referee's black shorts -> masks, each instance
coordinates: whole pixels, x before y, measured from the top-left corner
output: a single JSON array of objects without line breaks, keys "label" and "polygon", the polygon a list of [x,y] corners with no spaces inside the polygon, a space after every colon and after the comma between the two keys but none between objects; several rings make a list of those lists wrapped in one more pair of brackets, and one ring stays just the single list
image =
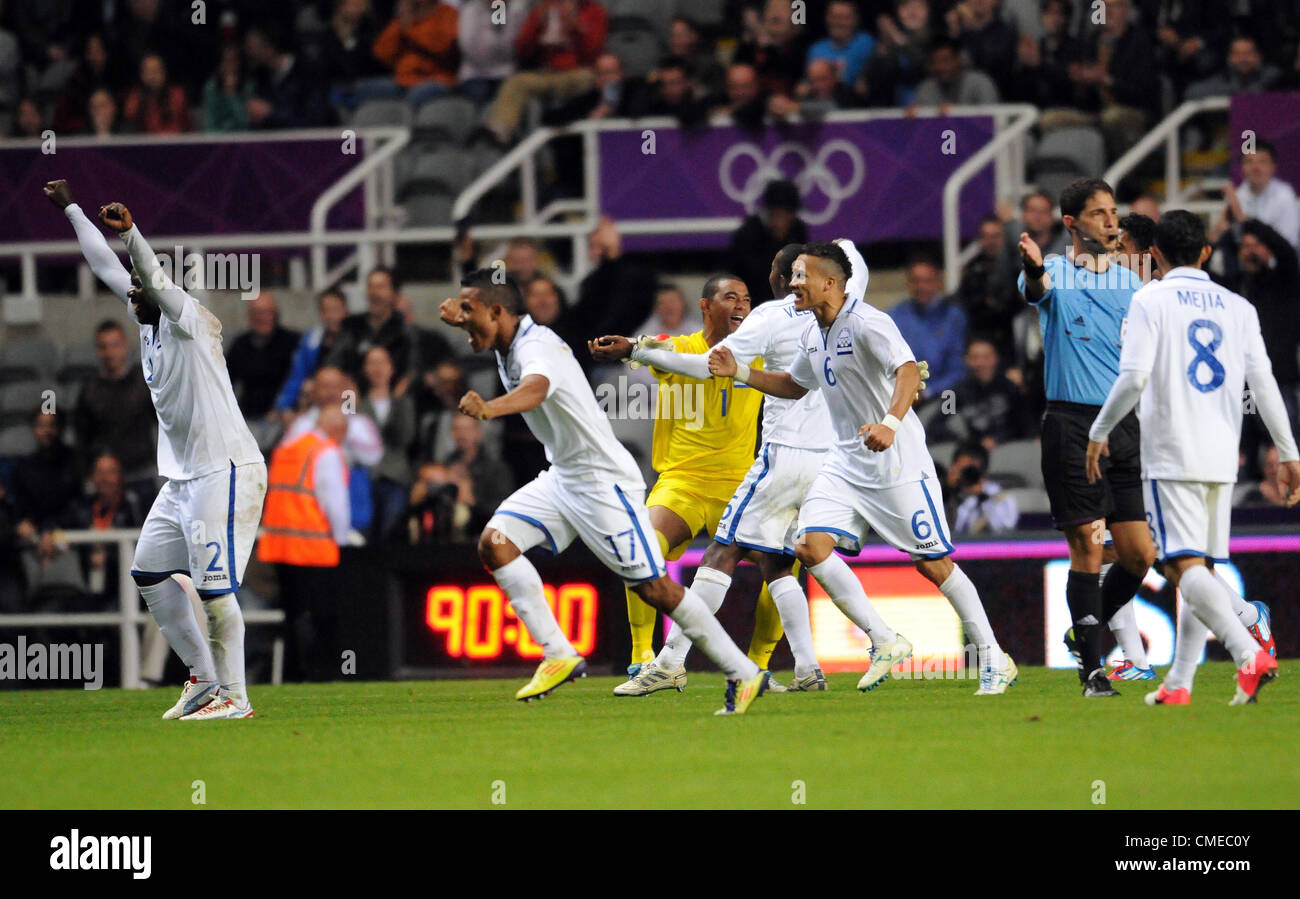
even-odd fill
[{"label": "referee's black shorts", "polygon": [[1052,515],[1057,530],[1102,519],[1109,522],[1145,521],[1140,462],[1140,427],[1135,412],[1130,412],[1115,428],[1109,436],[1109,455],[1101,458],[1102,479],[1095,484],[1088,484],[1085,466],[1090,427],[1100,410],[1099,406],[1049,400],[1042,422],[1041,466]]}]

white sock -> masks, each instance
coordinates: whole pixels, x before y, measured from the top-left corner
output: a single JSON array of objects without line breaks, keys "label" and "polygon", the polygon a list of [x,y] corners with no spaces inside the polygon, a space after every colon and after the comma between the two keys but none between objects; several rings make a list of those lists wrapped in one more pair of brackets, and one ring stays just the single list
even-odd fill
[{"label": "white sock", "polygon": [[723,670],[728,680],[747,680],[756,676],[760,670],[733,642],[706,603],[692,589],[688,588],[679,604],[671,613],[674,621],[699,649]]},{"label": "white sock", "polygon": [[1234,614],[1242,624],[1248,628],[1258,623],[1260,616],[1259,608],[1243,599],[1216,570],[1214,575],[1228,591]]},{"label": "white sock", "polygon": [[1164,682],[1165,687],[1171,691],[1184,688],[1191,690],[1197,666],[1210,631],[1188,603],[1185,603],[1178,621],[1174,663],[1166,675]]},{"label": "white sock", "polygon": [[242,613],[234,594],[227,594],[204,601],[204,607],[208,624],[209,645],[223,693],[230,696],[241,706],[247,702],[245,675],[244,637],[245,629]]},{"label": "white sock", "polygon": [[795,660],[795,677],[803,677],[810,675],[819,667],[812,638],[808,600],[797,579],[788,574],[768,584],[768,588],[778,612]]},{"label": "white sock", "polygon": [[833,553],[822,562],[806,568],[820,584],[843,614],[860,627],[871,639],[874,646],[893,642],[897,635],[872,606],[858,578],[841,558]]},{"label": "white sock", "polygon": [[148,608],[168,644],[189,669],[191,676],[201,681],[217,681],[212,654],[202,633],[186,592],[179,583],[169,577],[156,584],[139,588]]},{"label": "white sock", "polygon": [[1233,612],[1231,600],[1231,591],[1203,565],[1194,565],[1185,571],[1180,578],[1179,586],[1184,598],[1199,617],[1220,640],[1238,665],[1253,659],[1260,647]]},{"label": "white sock", "polygon": [[952,572],[939,588],[958,614],[961,620],[966,639],[976,645],[981,668],[990,667],[999,670],[1004,664],[1003,654],[994,634],[976,588],[960,567],[954,564]]},{"label": "white sock", "polygon": [[517,616],[527,629],[533,641],[543,648],[545,659],[568,658],[579,654],[564,635],[545,599],[543,583],[536,569],[526,557],[520,556],[492,572],[495,581],[508,598]]},{"label": "white sock", "polygon": [[[722,604],[732,581],[732,577],[713,568],[701,567],[697,571],[690,589],[701,598],[712,614],[716,615]],[[692,644],[691,640],[680,627],[674,626],[670,631],[669,636],[655,660],[657,667],[672,670],[683,665]]]},{"label": "white sock", "polygon": [[1149,668],[1149,662],[1136,620],[1135,602],[1131,600],[1126,603],[1113,615],[1108,624],[1120,645],[1126,659],[1141,668]]}]

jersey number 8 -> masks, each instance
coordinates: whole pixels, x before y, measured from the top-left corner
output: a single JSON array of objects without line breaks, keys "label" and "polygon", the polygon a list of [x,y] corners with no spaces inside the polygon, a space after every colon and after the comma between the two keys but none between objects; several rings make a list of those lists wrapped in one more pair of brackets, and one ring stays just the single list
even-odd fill
[{"label": "jersey number 8", "polygon": [[[1209,393],[1219,388],[1225,381],[1226,371],[1214,353],[1222,343],[1223,333],[1219,325],[1212,320],[1198,319],[1189,324],[1187,334],[1188,340],[1195,354],[1187,369],[1187,377],[1192,387],[1203,393]],[[1212,336],[1208,343],[1201,343],[1198,339],[1198,332],[1202,329],[1208,330]],[[1199,377],[1199,369],[1203,365],[1209,369],[1210,380],[1202,382]]]}]

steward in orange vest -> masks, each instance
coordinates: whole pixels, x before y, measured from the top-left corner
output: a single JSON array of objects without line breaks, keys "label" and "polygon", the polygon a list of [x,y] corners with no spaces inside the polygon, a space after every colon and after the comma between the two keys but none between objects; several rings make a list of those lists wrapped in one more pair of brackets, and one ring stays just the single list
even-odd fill
[{"label": "steward in orange vest", "polygon": [[276,448],[272,455],[257,558],[264,562],[309,567],[336,567],[340,560],[339,546],[335,543],[330,523],[315,494],[315,462],[322,452],[338,449],[338,443],[314,430]]}]

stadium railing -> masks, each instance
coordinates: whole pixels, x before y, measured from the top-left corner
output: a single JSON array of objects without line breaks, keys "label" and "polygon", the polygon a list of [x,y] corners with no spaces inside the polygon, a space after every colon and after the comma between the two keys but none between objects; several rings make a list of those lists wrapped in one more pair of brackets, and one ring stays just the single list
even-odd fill
[{"label": "stadium railing", "polygon": [[[49,612],[0,614],[0,629],[28,628],[113,627],[117,629],[120,648],[120,685],[125,688],[137,688],[141,686],[140,626],[153,621],[148,612],[142,609],[138,590],[130,574],[131,565],[140,531],[135,529],[60,531],[59,542],[68,546],[110,544],[115,548],[118,558],[118,607],[115,611],[92,612]],[[276,609],[243,609],[243,617],[247,625],[281,625],[286,620],[283,611]],[[277,637],[272,661],[272,682],[278,684],[282,681],[283,642]]]}]

